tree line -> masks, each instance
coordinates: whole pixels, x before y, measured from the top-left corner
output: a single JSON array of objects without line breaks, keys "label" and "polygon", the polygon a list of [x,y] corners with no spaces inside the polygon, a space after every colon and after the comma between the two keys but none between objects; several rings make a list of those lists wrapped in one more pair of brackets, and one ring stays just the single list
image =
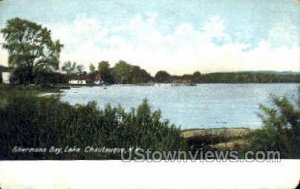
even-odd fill
[{"label": "tree line", "polygon": [[[98,63],[98,69],[91,63],[89,67],[89,72],[83,71],[84,72],[76,71],[75,61],[73,64],[69,62],[65,63],[63,67],[64,71],[66,67],[69,69],[71,64],[73,72],[67,72],[70,78],[76,79],[78,76],[78,74],[81,74],[90,80],[94,81],[97,77],[96,76],[100,74],[102,79],[107,83],[112,84],[129,84],[152,83],[172,83],[175,79],[179,80],[183,80],[190,81],[193,83],[284,83],[288,82],[293,83],[300,83],[300,73],[292,72],[275,72],[269,71],[227,72],[201,74],[198,70],[192,74],[174,75],[169,74],[168,72],[163,70],[159,71],[153,76],[148,72],[138,66],[132,65],[122,60],[117,62],[114,67],[110,67],[109,61],[102,61]],[[82,69],[84,65],[79,65]]]},{"label": "tree line", "polygon": [[75,62],[71,62],[69,61],[64,63],[61,70],[65,71],[67,76],[69,80],[81,78],[91,81],[95,81],[101,79],[104,83],[111,84],[116,84],[114,83],[123,84],[130,84],[147,83],[152,81],[152,77],[146,70],[142,69],[138,66],[132,65],[122,60],[121,60],[115,64],[114,67],[111,67],[108,61],[101,61],[97,64],[97,68],[94,64],[89,64],[89,72],[86,71],[83,65],[79,65]]}]

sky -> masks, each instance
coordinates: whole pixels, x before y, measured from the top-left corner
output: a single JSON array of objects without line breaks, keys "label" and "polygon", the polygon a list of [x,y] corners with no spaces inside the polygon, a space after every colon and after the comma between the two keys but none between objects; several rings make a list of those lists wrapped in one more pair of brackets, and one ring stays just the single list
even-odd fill
[{"label": "sky", "polygon": [[[300,2],[296,0],[274,0],[270,1],[254,0],[165,0],[156,1],[150,0],[74,0],[70,1],[56,0],[2,0],[0,4],[0,28],[4,27],[7,20],[16,17],[26,19],[41,24],[51,30],[53,40],[59,39],[64,45],[61,55],[61,64],[69,60],[85,65],[86,71],[91,63],[96,64],[102,60],[108,60],[112,66],[119,60],[123,60],[131,64],[140,66],[153,74],[160,70],[166,70],[172,74],[192,73],[197,70],[203,73],[226,71],[258,71],[262,70],[285,71],[300,71]],[[0,48],[0,64],[7,65],[7,52]],[[0,43],[5,41],[0,35]]]}]

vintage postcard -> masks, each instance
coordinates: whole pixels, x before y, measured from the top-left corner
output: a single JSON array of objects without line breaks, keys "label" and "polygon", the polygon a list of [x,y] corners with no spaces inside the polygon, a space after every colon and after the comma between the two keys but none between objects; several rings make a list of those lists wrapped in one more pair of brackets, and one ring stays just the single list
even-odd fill
[{"label": "vintage postcard", "polygon": [[[1,0],[0,5],[0,158],[0,189],[15,188],[3,178],[12,160],[40,160],[117,160],[123,162],[207,162],[264,162],[277,163],[284,159],[300,159],[300,2],[296,0],[251,1],[241,0],[164,0],[160,1],[116,0],[75,0],[71,1],[55,0]],[[295,180],[292,184],[281,187],[294,188],[300,180]],[[38,188],[44,185],[26,187],[18,184],[18,188]],[[65,184],[56,188],[68,188]]]}]

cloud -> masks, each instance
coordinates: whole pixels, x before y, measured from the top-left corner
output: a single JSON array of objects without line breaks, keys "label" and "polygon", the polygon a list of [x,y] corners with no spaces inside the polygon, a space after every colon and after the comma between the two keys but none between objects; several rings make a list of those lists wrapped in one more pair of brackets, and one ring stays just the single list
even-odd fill
[{"label": "cloud", "polygon": [[[207,19],[200,27],[196,27],[190,23],[182,23],[176,26],[171,33],[164,33],[159,30],[159,26],[157,22],[159,15],[155,13],[146,13],[143,15],[138,15],[129,20],[125,20],[119,25],[112,27],[105,26],[101,20],[83,15],[77,16],[71,23],[48,25],[46,26],[52,30],[53,38],[58,39],[65,45],[61,55],[62,62],[69,60],[82,64],[87,68],[90,63],[96,63],[102,60],[108,60],[112,65],[119,60],[125,60],[132,64],[139,65],[154,74],[159,70],[166,70],[173,74],[191,73],[197,70],[201,72],[234,71],[257,70],[296,71],[300,71],[299,64],[299,48],[298,44],[292,44],[288,43],[295,37],[293,33],[283,35],[282,27],[289,28],[294,28],[290,22],[283,25],[279,23],[275,24],[270,31],[268,38],[260,42],[256,47],[249,50],[250,43],[243,43],[233,42],[232,35],[226,30],[226,26],[219,17],[212,17]],[[274,46],[273,43],[278,38],[289,45],[285,46],[280,45]]]}]

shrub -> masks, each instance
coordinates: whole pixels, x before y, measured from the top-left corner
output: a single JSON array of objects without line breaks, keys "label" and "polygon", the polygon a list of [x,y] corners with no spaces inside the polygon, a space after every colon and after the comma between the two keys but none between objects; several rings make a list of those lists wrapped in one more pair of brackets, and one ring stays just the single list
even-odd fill
[{"label": "shrub", "polygon": [[251,142],[250,148],[253,150],[272,151],[280,151],[282,158],[300,158],[300,152],[299,148],[300,144],[300,112],[298,108],[294,107],[290,101],[286,98],[273,97],[273,107],[268,107],[261,104],[260,108],[263,112],[259,115],[263,121],[263,125],[262,129],[258,129],[255,133]]}]

